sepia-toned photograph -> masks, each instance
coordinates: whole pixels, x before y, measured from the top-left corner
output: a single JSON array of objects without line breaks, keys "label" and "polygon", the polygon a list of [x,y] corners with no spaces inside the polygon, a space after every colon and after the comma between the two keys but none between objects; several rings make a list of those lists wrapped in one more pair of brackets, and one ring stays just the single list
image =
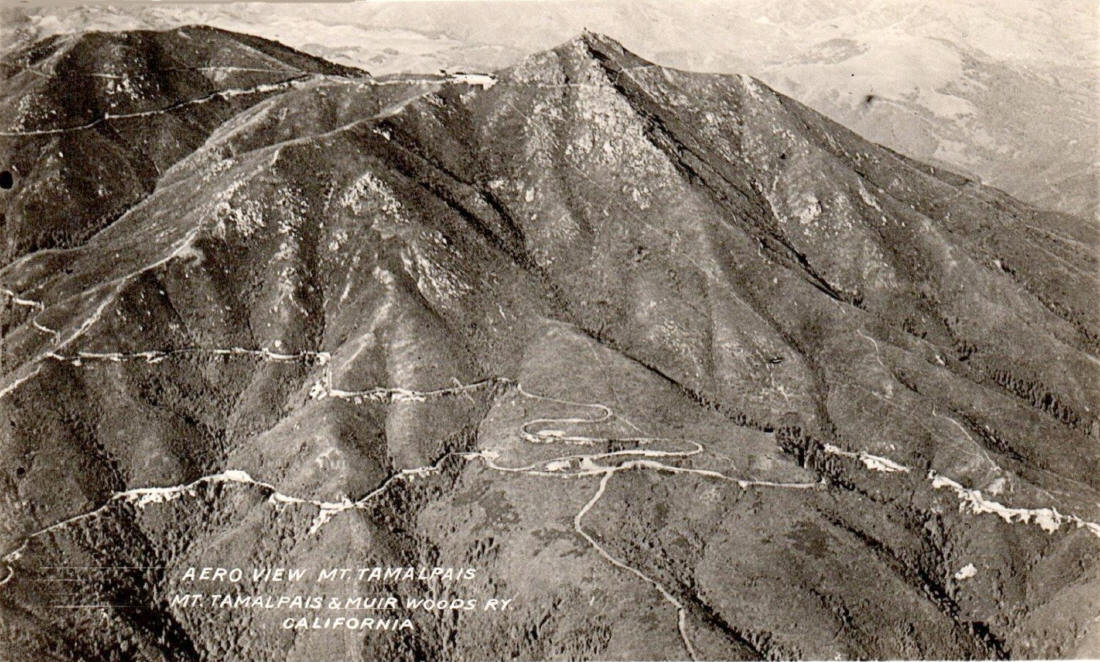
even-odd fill
[{"label": "sepia-toned photograph", "polygon": [[1094,0],[364,0],[308,3],[0,0],[0,662],[453,662],[793,660],[1008,660],[1100,658],[1100,5]]}]

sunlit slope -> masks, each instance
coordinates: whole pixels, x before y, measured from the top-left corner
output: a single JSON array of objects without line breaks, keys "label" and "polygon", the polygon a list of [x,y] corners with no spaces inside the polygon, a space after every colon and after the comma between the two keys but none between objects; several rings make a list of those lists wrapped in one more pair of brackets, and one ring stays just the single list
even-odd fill
[{"label": "sunlit slope", "polygon": [[348,75],[356,71],[329,63],[266,40],[193,26],[164,32],[137,31],[122,33],[91,32],[56,36],[6,55],[0,63],[0,109],[5,119],[0,135],[0,159],[13,174],[16,186],[3,197],[4,263],[35,249],[75,247],[108,224],[151,191],[164,170],[202,144],[212,129],[252,104],[299,83],[325,75]]}]

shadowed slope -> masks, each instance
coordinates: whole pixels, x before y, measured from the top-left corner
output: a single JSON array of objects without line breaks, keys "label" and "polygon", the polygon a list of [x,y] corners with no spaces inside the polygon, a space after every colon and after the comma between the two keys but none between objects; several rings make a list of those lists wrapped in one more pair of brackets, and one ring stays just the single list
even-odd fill
[{"label": "shadowed slope", "polygon": [[312,76],[356,74],[356,70],[335,65],[259,38],[202,27],[187,27],[166,32],[86,33],[54,37],[6,56],[0,66],[3,75],[0,108],[7,123],[0,132],[0,157],[14,175],[16,187],[2,194],[5,262],[36,249],[76,246],[120,215],[154,188],[162,172],[202,143],[213,128],[250,105]]}]

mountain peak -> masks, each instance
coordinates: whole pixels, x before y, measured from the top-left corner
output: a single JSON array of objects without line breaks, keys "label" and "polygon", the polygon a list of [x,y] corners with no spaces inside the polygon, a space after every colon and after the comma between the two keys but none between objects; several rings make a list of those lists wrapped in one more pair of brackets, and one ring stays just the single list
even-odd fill
[{"label": "mountain peak", "polygon": [[580,48],[585,50],[589,55],[601,60],[614,62],[625,67],[653,64],[625,48],[619,41],[605,34],[592,31],[585,28],[578,36],[562,45],[558,50],[563,47],[568,48]]},{"label": "mountain peak", "polygon": [[625,50],[620,42],[605,34],[589,30],[585,27],[577,38],[591,45],[609,46],[621,51]]},{"label": "mountain peak", "polygon": [[[215,127],[249,106],[313,76],[352,76],[365,72],[331,63],[263,38],[202,26],[185,26],[174,30],[92,31],[51,38],[5,56],[0,61],[0,77],[8,91],[0,96],[0,138],[5,167],[17,173],[17,184],[4,198],[5,233],[0,251],[6,261],[33,250],[74,246],[115,219],[154,188],[158,175],[198,146]],[[30,185],[35,168],[53,173],[41,186]],[[67,205],[65,213],[43,214],[44,209],[59,210]],[[39,162],[41,154],[50,154],[48,167]]]}]

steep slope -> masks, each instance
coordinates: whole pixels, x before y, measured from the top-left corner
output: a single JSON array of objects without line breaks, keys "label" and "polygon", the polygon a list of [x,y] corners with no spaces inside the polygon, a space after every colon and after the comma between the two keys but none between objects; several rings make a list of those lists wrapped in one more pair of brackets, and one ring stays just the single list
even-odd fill
[{"label": "steep slope", "polygon": [[2,193],[5,240],[1,253],[5,262],[35,249],[73,247],[106,225],[151,191],[161,173],[203,142],[212,129],[246,107],[315,75],[345,75],[355,72],[262,39],[201,27],[187,27],[167,32],[89,33],[56,36],[3,57],[0,108],[7,122],[0,134],[0,158],[13,175],[15,187]]},{"label": "steep slope", "polygon": [[[153,193],[79,247],[33,253],[0,271],[10,293],[0,405],[4,420],[2,637],[24,660],[115,656],[119,659],[661,659],[1053,657],[1097,652],[1096,614],[1100,613],[1100,427],[1097,422],[1096,238],[1061,216],[1042,214],[996,191],[878,147],[748,77],[691,74],[651,65],[607,38],[590,33],[487,78],[318,80],[283,91],[224,122],[202,145],[162,174]],[[414,627],[382,632],[284,628],[287,610],[173,605],[172,594],[515,597],[508,612],[398,610]],[[272,587],[249,577],[236,584],[182,579],[189,566],[322,568],[392,566],[474,568],[475,576]],[[290,610],[294,618],[349,616],[327,608]]]}]

